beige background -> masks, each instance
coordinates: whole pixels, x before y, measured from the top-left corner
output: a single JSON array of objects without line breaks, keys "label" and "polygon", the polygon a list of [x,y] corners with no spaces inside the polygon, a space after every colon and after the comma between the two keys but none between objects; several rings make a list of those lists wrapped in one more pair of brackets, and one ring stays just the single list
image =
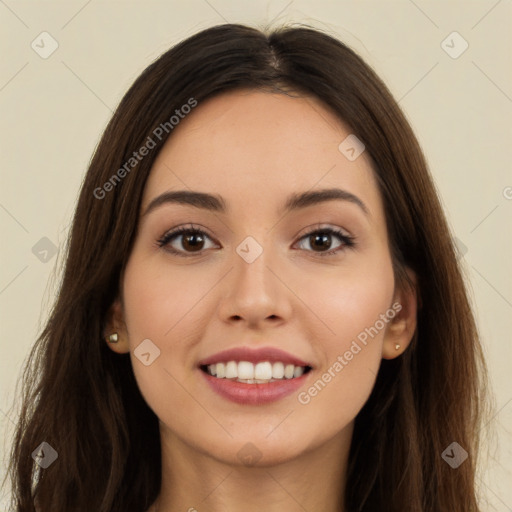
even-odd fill
[{"label": "beige background", "polygon": [[[38,242],[45,236],[59,249],[65,239],[80,183],[93,150],[116,104],[138,74],[169,46],[203,28],[227,21],[257,25],[295,21],[308,23],[332,32],[354,48],[385,80],[409,118],[427,156],[455,236],[459,242],[487,356],[495,395],[495,414],[489,425],[496,433],[496,441],[490,444],[491,456],[478,481],[486,498],[483,511],[512,511],[512,390],[510,374],[512,313],[511,242],[512,180],[511,163],[512,65],[512,4],[510,0],[448,1],[405,0],[395,1],[302,1],[298,0],[254,1],[215,0],[123,2],[94,0],[50,2],[0,0],[1,61],[0,66],[0,137],[1,159],[0,221],[2,228],[0,279],[1,332],[0,421],[2,440],[2,475],[16,412],[10,409],[19,372],[51,304],[58,275],[59,254],[41,253],[48,241]],[[32,49],[31,43],[42,45],[39,35],[45,30],[58,42],[58,49],[45,60]],[[461,35],[446,40],[452,54],[463,49],[464,40],[470,45],[458,58],[452,58],[440,44],[455,30]],[[39,258],[31,249],[39,242]],[[0,510],[7,510],[4,495]]]}]

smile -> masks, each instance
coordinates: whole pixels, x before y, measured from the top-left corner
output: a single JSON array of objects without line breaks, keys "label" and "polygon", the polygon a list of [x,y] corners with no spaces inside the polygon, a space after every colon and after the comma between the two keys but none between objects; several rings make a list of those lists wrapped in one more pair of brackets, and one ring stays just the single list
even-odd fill
[{"label": "smile", "polygon": [[297,391],[310,376],[313,365],[295,355],[272,346],[253,348],[246,345],[225,350],[201,360],[198,364],[199,374],[203,376],[211,390],[221,397],[237,404],[252,405],[261,405],[279,400]]},{"label": "smile", "polygon": [[230,361],[201,366],[201,369],[208,374],[218,379],[228,379],[247,384],[266,384],[287,379],[291,379],[298,378],[312,369],[308,366],[300,366],[292,364],[286,364],[280,361],[273,362],[265,361],[259,362],[255,364],[248,361],[235,361]]}]

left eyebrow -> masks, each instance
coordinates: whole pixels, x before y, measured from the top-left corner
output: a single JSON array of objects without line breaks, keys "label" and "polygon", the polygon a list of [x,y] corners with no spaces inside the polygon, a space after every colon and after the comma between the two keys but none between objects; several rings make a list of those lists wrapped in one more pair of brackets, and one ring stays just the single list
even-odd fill
[{"label": "left eyebrow", "polygon": [[288,212],[324,202],[333,200],[348,201],[360,207],[366,215],[370,215],[368,208],[360,198],[348,191],[337,188],[333,188],[329,189],[323,189],[315,191],[310,191],[298,194],[292,194],[287,200],[284,207],[284,211]]},{"label": "left eyebrow", "polygon": [[[202,192],[185,190],[169,191],[158,196],[152,200],[142,215],[144,216],[164,204],[173,203],[188,205],[201,209],[222,213],[226,213],[227,209],[226,203],[222,196]],[[308,207],[320,203],[334,200],[347,201],[357,205],[366,215],[370,215],[368,208],[361,199],[348,191],[336,188],[309,191],[301,193],[294,193],[289,196],[284,205],[283,211],[288,212]]]}]

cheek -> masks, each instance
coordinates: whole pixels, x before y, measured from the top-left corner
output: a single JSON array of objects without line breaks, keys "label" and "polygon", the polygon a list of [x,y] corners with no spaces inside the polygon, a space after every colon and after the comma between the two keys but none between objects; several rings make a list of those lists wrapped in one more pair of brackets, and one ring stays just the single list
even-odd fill
[{"label": "cheek", "polygon": [[[169,389],[177,386],[173,377],[180,382],[184,382],[186,375],[184,362],[187,356],[185,348],[190,332],[190,316],[194,313],[194,309],[206,288],[205,279],[202,287],[199,281],[191,282],[189,273],[173,271],[142,255],[135,248],[124,273],[123,290],[123,301],[125,318],[133,370],[141,392],[150,406],[158,409],[160,401],[169,395]],[[139,358],[140,353],[149,353],[150,357]],[[173,400],[179,399],[178,395],[173,395]],[[188,326],[189,332],[184,331]],[[140,350],[144,345],[145,351]]]},{"label": "cheek", "polygon": [[144,338],[154,339],[165,345],[188,323],[185,321],[198,305],[204,295],[214,282],[213,277],[205,273],[185,271],[178,269],[172,270],[170,265],[166,266],[156,259],[149,261],[134,254],[126,269],[123,289],[125,313],[130,342],[132,348]]},{"label": "cheek", "polygon": [[[320,336],[322,351],[330,355],[336,352],[348,350],[351,341],[371,326],[391,307],[394,291],[394,277],[391,261],[383,250],[372,258],[360,259],[353,264],[338,268],[329,269],[329,272],[318,273],[313,276],[304,273],[299,288],[310,309],[323,325],[316,322],[317,330],[308,333],[308,339],[317,341]],[[379,322],[381,335],[385,332]]]},{"label": "cheek", "polygon": [[315,340],[315,347],[321,363],[314,380],[302,392],[297,398],[299,403],[311,412],[317,410],[316,414],[308,414],[308,422],[317,423],[321,417],[325,418],[324,412],[328,410],[332,427],[349,423],[358,413],[370,395],[380,365],[383,339],[386,329],[395,312],[391,308],[394,291],[394,278],[390,259],[382,258],[379,264],[362,265],[360,269],[349,273],[337,272],[335,277],[309,283],[303,294],[309,298],[308,305],[317,312],[323,323],[323,327],[315,333],[311,330],[308,334],[309,339]]},{"label": "cheek", "polygon": [[[387,322],[383,323],[381,315],[385,314],[390,309],[393,295],[393,281],[382,279],[368,282],[362,278],[356,282],[346,283],[331,295],[328,306],[330,310],[326,311],[328,319],[334,333],[327,344],[327,352],[349,350],[352,341],[357,339],[363,344],[367,341],[368,329],[373,333],[371,339],[377,340],[374,344],[367,343],[366,346],[370,351],[380,349],[381,342]],[[373,330],[374,326],[378,332]]]},{"label": "cheek", "polygon": [[[216,302],[214,288],[224,272],[216,272],[208,265],[193,269],[189,266],[172,265],[163,257],[148,257],[145,251],[135,246],[134,250],[125,270],[123,285],[123,301],[132,365],[137,383],[147,403],[161,417],[165,417],[169,410],[183,409],[189,405],[190,397],[184,389],[193,389],[195,376],[193,371],[197,360],[197,348],[204,336],[205,329],[215,311]],[[144,366],[137,356],[142,341],[149,339],[156,346],[158,355],[150,365]],[[172,423],[173,417],[169,416],[168,420]]]}]

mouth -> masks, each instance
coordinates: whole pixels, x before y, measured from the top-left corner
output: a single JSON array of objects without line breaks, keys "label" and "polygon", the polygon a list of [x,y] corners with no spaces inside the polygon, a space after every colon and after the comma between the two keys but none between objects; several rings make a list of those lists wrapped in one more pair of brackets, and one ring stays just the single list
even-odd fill
[{"label": "mouth", "polygon": [[233,360],[207,365],[200,365],[199,368],[208,375],[216,379],[225,379],[241,383],[253,385],[256,384],[266,384],[288,380],[297,379],[310,372],[312,368],[308,365],[298,365],[286,363],[279,361],[263,361],[256,363],[245,361],[238,361]]},{"label": "mouth", "polygon": [[207,384],[217,395],[232,402],[245,405],[262,405],[279,400],[296,392],[306,381],[312,371],[313,366],[295,356],[276,347],[261,347],[256,349],[246,345],[226,350],[209,357],[198,362],[198,370],[204,377]]},{"label": "mouth", "polygon": [[[280,400],[298,391],[300,387],[304,385],[311,373],[311,367],[307,366],[283,365],[275,362],[271,365],[267,360],[254,365],[246,361],[229,361],[225,363],[218,363],[206,366],[202,365],[199,372],[204,378],[211,390],[221,397],[237,404],[259,406]],[[239,378],[242,377],[251,377],[251,366],[254,366],[254,378]],[[272,368],[272,377],[270,377],[270,368]],[[274,374],[274,364],[277,372]],[[257,377],[269,377],[267,378],[255,378]],[[239,367],[241,371],[238,373]]]}]

